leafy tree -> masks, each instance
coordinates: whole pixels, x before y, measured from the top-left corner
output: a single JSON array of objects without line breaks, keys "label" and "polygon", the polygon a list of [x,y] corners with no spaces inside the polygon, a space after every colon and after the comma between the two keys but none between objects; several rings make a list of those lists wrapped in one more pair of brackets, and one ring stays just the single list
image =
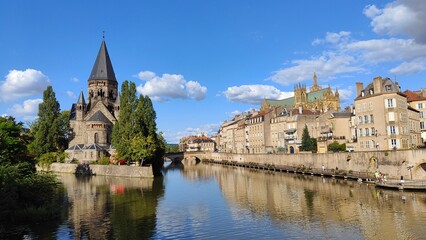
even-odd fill
[{"label": "leafy tree", "polygon": [[33,133],[34,139],[32,143],[29,146],[31,153],[38,157],[44,153],[53,152],[60,150],[64,146],[61,146],[61,138],[63,138],[62,126],[61,123],[62,121],[59,102],[57,100],[54,92],[52,86],[48,86],[43,95],[43,102],[39,104],[38,119],[34,124],[31,129]]},{"label": "leafy tree", "polygon": [[7,116],[9,117],[0,117],[0,164],[15,164],[23,160],[28,160],[26,146],[27,142],[23,134],[22,136],[23,130],[23,126],[22,122],[16,123],[13,117]]},{"label": "leafy tree", "polygon": [[122,83],[120,99],[120,111],[118,121],[113,127],[112,142],[118,153],[119,157],[126,159],[127,161],[134,160],[139,161],[143,159],[145,163],[149,163],[153,164],[153,169],[162,166],[162,156],[165,150],[165,143],[163,137],[157,133],[156,121],[156,113],[153,107],[151,99],[147,96],[140,95],[138,99],[136,96],[136,87],[134,83],[126,81]]},{"label": "leafy tree", "polygon": [[131,160],[131,155],[129,147],[132,137],[137,133],[138,129],[136,126],[136,121],[135,117],[134,110],[137,106],[136,91],[136,85],[132,82],[124,81],[121,86],[120,101],[120,109],[119,118],[118,122],[114,125],[113,129],[112,138],[112,143],[117,150],[119,154],[119,156],[127,160]]},{"label": "leafy tree", "polygon": [[345,151],[346,149],[346,145],[345,143],[341,144],[340,144],[336,141],[334,141],[334,142],[328,145],[327,148],[328,151],[337,152]]},{"label": "leafy tree", "polygon": [[23,127],[21,122],[16,123],[14,117],[0,117],[0,217],[0,232],[4,223],[17,222],[21,224],[24,222],[45,220],[54,218],[59,216],[62,206],[58,206],[64,201],[57,201],[63,198],[63,193],[54,176],[45,174],[37,174],[35,168],[35,161],[29,156],[26,145],[28,141],[25,129]]},{"label": "leafy tree", "polygon": [[62,111],[60,116],[59,123],[60,132],[58,144],[58,148],[62,151],[66,150],[68,147],[69,137],[70,123],[69,118],[70,120],[70,111],[68,110],[64,110],[66,111]]}]

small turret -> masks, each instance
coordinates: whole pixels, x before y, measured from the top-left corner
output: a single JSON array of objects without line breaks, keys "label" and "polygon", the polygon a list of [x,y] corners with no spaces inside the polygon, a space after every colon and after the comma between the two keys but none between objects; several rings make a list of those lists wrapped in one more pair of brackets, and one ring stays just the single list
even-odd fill
[{"label": "small turret", "polygon": [[76,111],[76,120],[82,120],[84,117],[86,110],[87,105],[86,104],[83,93],[83,91],[81,91],[77,102]]}]

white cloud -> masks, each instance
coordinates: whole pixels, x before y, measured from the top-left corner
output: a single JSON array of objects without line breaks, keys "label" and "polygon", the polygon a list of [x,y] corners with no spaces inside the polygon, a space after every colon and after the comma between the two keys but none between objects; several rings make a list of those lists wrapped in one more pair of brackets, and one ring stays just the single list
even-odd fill
[{"label": "white cloud", "polygon": [[39,104],[43,102],[43,100],[41,99],[29,99],[24,101],[22,105],[18,104],[14,104],[11,109],[8,110],[11,112],[11,115],[16,116],[23,117],[24,120],[34,120],[37,116]]},{"label": "white cloud", "polygon": [[46,76],[40,71],[32,69],[28,69],[24,71],[16,70],[10,70],[4,81],[0,82],[0,101],[8,101],[27,96],[37,95],[42,93],[50,84],[48,77]]},{"label": "white cloud", "polygon": [[316,72],[318,77],[324,79],[331,76],[342,73],[359,72],[365,71],[357,62],[355,57],[345,54],[337,54],[333,52],[324,52],[321,56],[308,59],[292,60],[293,66],[276,71],[269,79],[285,86],[307,80],[313,80],[313,73]]},{"label": "white cloud", "polygon": [[393,35],[403,34],[413,38],[420,43],[426,43],[426,1],[422,0],[398,0],[386,5],[383,9],[379,9],[374,5],[365,6],[363,13],[372,20],[371,24],[373,31],[380,34]]},{"label": "white cloud", "polygon": [[320,38],[315,39],[312,43],[313,46],[320,45],[326,43],[337,44],[341,42],[345,42],[349,40],[351,33],[346,31],[341,31],[337,33],[333,32],[327,32],[325,38],[326,39],[318,39]]},{"label": "white cloud", "polygon": [[80,80],[76,77],[72,77],[71,80],[73,82],[79,82]]},{"label": "white cloud", "polygon": [[230,119],[231,118],[232,118],[237,115],[241,114],[242,112],[238,110],[235,110],[233,111],[229,114]]},{"label": "white cloud", "polygon": [[174,98],[202,100],[206,97],[207,88],[201,85],[195,81],[186,81],[182,75],[176,74],[163,74],[161,77],[152,72],[148,71],[143,71],[138,74],[139,78],[146,81],[145,84],[142,84],[137,87],[137,91],[142,94],[150,96],[153,100],[158,101],[167,101]]},{"label": "white cloud", "polygon": [[391,69],[390,70],[389,72],[395,75],[403,75],[413,73],[415,73],[426,70],[426,61],[423,57],[423,59],[419,59],[409,62],[404,62],[399,65],[398,66]]},{"label": "white cloud", "polygon": [[359,41],[351,43],[345,46],[345,50],[353,53],[351,54],[359,54],[362,60],[367,61],[372,63],[389,62],[399,61],[404,60],[410,60],[426,56],[426,45],[418,44],[414,40],[410,39],[400,39],[392,38],[390,39],[375,39],[363,41]]},{"label": "white cloud", "polygon": [[224,93],[226,97],[229,101],[236,102],[246,103],[251,104],[261,104],[264,98],[271,99],[282,99],[287,98],[293,96],[294,92],[283,92],[276,88],[272,86],[268,85],[243,85],[241,86],[237,86],[229,87]]},{"label": "white cloud", "polygon": [[167,131],[163,133],[164,138],[165,138],[168,143],[179,143],[179,140],[183,137],[197,135],[203,133],[210,137],[210,136],[214,136],[218,134],[217,133],[221,124],[219,123],[209,123],[211,124],[207,124],[197,127],[189,127],[187,128],[183,131],[177,132],[173,132]]},{"label": "white cloud", "polygon": [[75,97],[76,99],[76,94],[75,96],[74,92],[70,91],[66,91],[66,93],[69,97],[74,99]]},{"label": "white cloud", "polygon": [[148,71],[142,71],[137,74],[139,75],[137,75],[139,79],[148,81],[153,79],[156,75],[154,72]]},{"label": "white cloud", "polygon": [[351,85],[346,89],[338,89],[340,99],[341,103],[350,102],[352,102],[354,98],[354,91]]}]

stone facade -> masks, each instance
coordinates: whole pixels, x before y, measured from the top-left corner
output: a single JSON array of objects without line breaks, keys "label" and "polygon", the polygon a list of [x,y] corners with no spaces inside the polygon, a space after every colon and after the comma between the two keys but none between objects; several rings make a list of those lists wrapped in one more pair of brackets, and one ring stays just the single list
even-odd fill
[{"label": "stone facade", "polygon": [[104,39],[103,39],[93,68],[88,80],[88,102],[86,102],[83,92],[80,93],[77,103],[72,105],[70,116],[70,130],[71,135],[69,145],[70,147],[66,151],[68,155],[68,161],[73,160],[77,160],[81,162],[90,162],[99,160],[102,157],[109,157],[114,151],[111,145],[111,138],[113,125],[117,122],[120,106],[118,89],[118,85]]},{"label": "stone facade", "polygon": [[406,95],[401,92],[397,82],[393,82],[388,78],[375,77],[371,83],[364,88],[362,83],[357,83],[356,87],[357,95],[355,101],[357,144],[357,151],[363,151],[401,149],[408,149],[414,147],[410,138],[413,134],[418,135],[417,133],[409,133],[416,128],[410,129],[409,124],[415,125],[419,124],[414,116],[418,111],[408,106]]}]

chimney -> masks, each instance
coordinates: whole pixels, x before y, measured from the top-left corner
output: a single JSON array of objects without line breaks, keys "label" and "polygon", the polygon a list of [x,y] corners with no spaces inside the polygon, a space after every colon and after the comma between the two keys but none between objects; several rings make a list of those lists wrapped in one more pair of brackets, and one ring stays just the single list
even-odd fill
[{"label": "chimney", "polygon": [[377,78],[376,76],[373,80],[374,93],[377,94],[382,92],[382,79],[379,75]]},{"label": "chimney", "polygon": [[361,91],[364,89],[363,84],[362,82],[356,82],[356,97],[359,97],[361,95]]}]

